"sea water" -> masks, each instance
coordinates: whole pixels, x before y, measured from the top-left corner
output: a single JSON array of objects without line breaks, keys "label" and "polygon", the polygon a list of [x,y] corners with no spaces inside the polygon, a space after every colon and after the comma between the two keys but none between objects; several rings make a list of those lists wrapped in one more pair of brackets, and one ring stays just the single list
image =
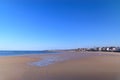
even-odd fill
[{"label": "sea water", "polygon": [[[3,57],[8,56],[26,56],[27,54],[27,57],[35,58],[37,57],[36,56],[32,56],[32,55],[36,55],[41,54],[39,55],[53,54],[59,54],[59,52],[43,51],[0,51],[0,57],[1,57],[5,56]],[[42,60],[36,62],[32,62],[28,64],[35,66],[41,66],[39,67],[50,65],[48,64],[52,64],[58,61],[60,61],[61,58],[57,56],[49,56],[45,57],[47,56],[43,57],[44,56],[38,56],[37,58],[40,57],[41,60],[41,57],[42,57]]]},{"label": "sea water", "polygon": [[44,51],[0,51],[0,56],[21,56],[34,54],[53,54],[57,52]]}]

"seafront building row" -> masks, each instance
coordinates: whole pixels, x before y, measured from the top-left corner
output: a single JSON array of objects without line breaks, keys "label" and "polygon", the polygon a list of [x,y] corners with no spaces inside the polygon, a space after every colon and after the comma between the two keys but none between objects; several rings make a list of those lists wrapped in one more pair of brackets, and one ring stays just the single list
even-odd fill
[{"label": "seafront building row", "polygon": [[96,47],[94,48],[78,48],[77,51],[100,51],[113,52],[120,52],[120,47]]}]

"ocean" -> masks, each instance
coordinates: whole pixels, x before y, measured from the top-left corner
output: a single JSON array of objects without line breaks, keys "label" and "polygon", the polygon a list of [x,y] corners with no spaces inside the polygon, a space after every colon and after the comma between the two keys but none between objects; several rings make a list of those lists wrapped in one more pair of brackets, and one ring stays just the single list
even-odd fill
[{"label": "ocean", "polygon": [[[59,54],[59,52],[47,51],[0,51],[0,57],[1,57],[5,56],[3,57],[8,56],[20,56],[31,55],[34,54],[32,55],[37,54]],[[54,56],[50,55],[52,56],[42,57],[42,60],[35,62],[31,62],[27,64],[37,66],[41,67],[46,66],[50,64],[52,64],[58,61],[59,59],[59,57],[58,56]],[[37,58],[41,58],[39,55]],[[35,57],[35,58],[37,57],[33,56],[31,57]],[[32,56],[27,56],[30,57]]]},{"label": "ocean", "polygon": [[24,55],[37,54],[52,54],[57,52],[51,52],[53,51],[49,52],[51,51],[0,51],[0,56],[20,56]]}]

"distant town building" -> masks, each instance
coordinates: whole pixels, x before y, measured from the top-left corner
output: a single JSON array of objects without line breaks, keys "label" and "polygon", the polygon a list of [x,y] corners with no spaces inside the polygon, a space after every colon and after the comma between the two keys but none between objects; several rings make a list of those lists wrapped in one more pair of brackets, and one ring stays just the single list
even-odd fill
[{"label": "distant town building", "polygon": [[102,51],[102,48],[101,47],[97,47],[96,50],[98,51]]},{"label": "distant town building", "polygon": [[113,52],[120,52],[120,47],[97,47],[93,48],[79,48],[75,50],[77,51],[100,51]]},{"label": "distant town building", "polygon": [[110,48],[108,47],[106,47],[106,51],[110,51]]},{"label": "distant town building", "polygon": [[102,51],[106,51],[106,47],[102,47]]}]

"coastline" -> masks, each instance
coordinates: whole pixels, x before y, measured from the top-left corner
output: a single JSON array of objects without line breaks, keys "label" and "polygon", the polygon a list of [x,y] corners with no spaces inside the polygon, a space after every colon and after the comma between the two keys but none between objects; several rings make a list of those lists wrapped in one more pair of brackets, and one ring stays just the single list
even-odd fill
[{"label": "coastline", "polygon": [[[54,54],[36,55],[18,56],[0,57],[0,76],[1,74],[0,80],[82,80],[80,79],[85,80],[119,80],[120,72],[119,67],[120,69],[120,58],[119,53],[115,53],[111,52],[109,53],[103,52],[65,52],[62,54]],[[61,56],[62,58],[65,57],[69,57],[69,59],[61,61],[59,61],[53,64],[42,67],[36,66],[32,66],[27,63],[29,63],[39,61],[43,60],[42,59],[42,57],[46,57],[47,56]],[[111,54],[106,56],[102,55],[95,56],[97,55],[95,55],[84,57],[83,56],[84,53],[87,54],[99,54],[97,53],[104,54]],[[82,54],[82,56],[79,55]],[[86,56],[85,54],[84,56]]]}]

